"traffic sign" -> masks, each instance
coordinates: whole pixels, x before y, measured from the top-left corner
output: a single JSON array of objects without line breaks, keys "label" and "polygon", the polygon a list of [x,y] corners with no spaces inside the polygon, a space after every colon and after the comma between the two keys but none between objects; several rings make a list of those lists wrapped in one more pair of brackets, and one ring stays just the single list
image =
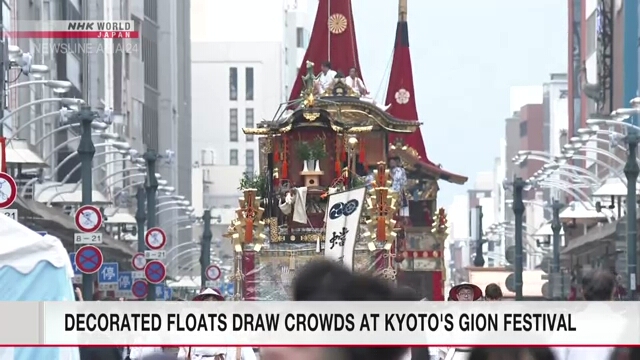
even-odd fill
[{"label": "traffic sign", "polygon": [[76,264],[76,254],[74,251],[73,253],[69,253],[69,256],[73,271],[74,275],[72,283],[76,284],[81,283],[82,281],[82,273],[78,268]]},{"label": "traffic sign", "polygon": [[103,242],[102,237],[102,233],[75,233],[74,238],[74,243],[77,244],[100,244]]},{"label": "traffic sign", "polygon": [[208,280],[210,281],[205,281],[205,287],[208,288],[214,288],[216,286],[216,282],[214,281],[212,281]]},{"label": "traffic sign", "polygon": [[510,273],[505,280],[505,286],[507,290],[511,292],[515,292],[516,291],[515,274],[516,273]]},{"label": "traffic sign", "polygon": [[18,221],[18,210],[16,209],[1,209],[0,212],[1,212],[6,216],[16,221]]},{"label": "traffic sign", "polygon": [[113,262],[111,263],[104,263],[100,269],[98,276],[98,282],[100,290],[118,290],[119,276],[118,272],[119,268],[118,263]]},{"label": "traffic sign", "polygon": [[235,288],[234,283],[231,282],[226,284],[226,290],[225,288],[227,295],[229,295],[230,296],[235,294]]},{"label": "traffic sign", "polygon": [[158,284],[165,280],[166,276],[166,268],[164,264],[160,261],[156,260],[151,260],[153,261],[148,262],[145,268],[145,276],[148,281],[153,284]]},{"label": "traffic sign", "polygon": [[166,251],[164,250],[146,250],[144,254],[145,258],[149,260],[162,260],[166,258]]},{"label": "traffic sign", "polygon": [[505,253],[505,257],[506,261],[510,264],[514,264],[515,262],[515,246],[510,246],[506,248]]},{"label": "traffic sign", "polygon": [[17,185],[15,181],[12,176],[4,172],[0,172],[0,208],[6,208],[10,206],[15,202],[17,195]]},{"label": "traffic sign", "polygon": [[132,278],[134,281],[140,279],[145,279],[145,276],[144,271],[132,271],[131,274],[132,274]]},{"label": "traffic sign", "polygon": [[139,270],[140,271],[144,270],[146,263],[147,262],[144,254],[142,253],[138,253],[133,256],[132,261],[132,265],[135,270]]},{"label": "traffic sign", "polygon": [[164,248],[168,239],[164,230],[158,227],[152,227],[146,231],[145,236],[145,243],[147,247],[151,250],[160,250]]},{"label": "traffic sign", "polygon": [[219,267],[215,265],[209,265],[206,269],[206,276],[209,280],[214,281],[218,280],[221,276],[221,272]]},{"label": "traffic sign", "polygon": [[118,277],[118,291],[131,291],[133,281],[131,272],[119,272]]},{"label": "traffic sign", "polygon": [[158,301],[164,301],[165,299],[165,285],[161,283],[155,285],[155,299]]},{"label": "traffic sign", "polygon": [[173,298],[173,291],[171,287],[165,285],[164,290],[164,299],[168,301],[171,301]]},{"label": "traffic sign", "polygon": [[133,296],[139,299],[144,298],[147,296],[148,292],[148,285],[146,281],[142,280],[137,280],[133,282],[131,291]]},{"label": "traffic sign", "polygon": [[48,232],[44,231],[36,231],[37,234],[41,236],[45,236],[48,235]]},{"label": "traffic sign", "polygon": [[76,212],[75,217],[75,224],[79,231],[86,233],[92,233],[98,230],[102,225],[103,218],[101,211],[97,207],[90,205],[84,205],[79,208]]},{"label": "traffic sign", "polygon": [[95,273],[99,271],[103,263],[103,255],[100,249],[95,246],[91,245],[86,245],[77,250],[75,258],[75,262],[79,270],[83,273],[87,274],[91,274]]}]

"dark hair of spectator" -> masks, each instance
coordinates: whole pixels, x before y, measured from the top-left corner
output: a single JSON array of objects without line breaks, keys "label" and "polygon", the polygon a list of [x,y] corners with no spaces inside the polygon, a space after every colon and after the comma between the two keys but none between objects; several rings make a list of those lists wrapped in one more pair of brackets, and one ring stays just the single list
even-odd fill
[{"label": "dark hair of spectator", "polygon": [[326,61],[322,63],[322,66],[327,68],[330,69],[332,68],[331,63],[328,61]]},{"label": "dark hair of spectator", "polygon": [[470,353],[467,359],[470,360],[555,360],[555,356],[550,348],[473,348]]},{"label": "dark hair of spectator", "polygon": [[421,298],[414,289],[408,286],[399,286],[397,289],[397,295],[400,299],[400,301],[419,301],[422,299]]},{"label": "dark hair of spectator", "polygon": [[[400,291],[384,280],[364,274],[353,273],[341,264],[325,260],[316,260],[308,263],[297,273],[293,283],[293,301],[405,301],[409,295],[407,291]],[[341,348],[341,359],[348,360],[397,360],[402,358],[409,349],[405,347],[391,347],[387,348]]]},{"label": "dark hair of spectator", "polygon": [[582,279],[582,295],[586,301],[607,301],[612,300],[613,294],[616,284],[615,276],[610,272],[605,270],[601,270],[593,270],[584,275]]},{"label": "dark hair of spectator", "polygon": [[490,300],[498,300],[502,299],[503,295],[501,288],[496,284],[494,283],[490,283],[492,284],[487,285],[485,289],[485,297]]}]

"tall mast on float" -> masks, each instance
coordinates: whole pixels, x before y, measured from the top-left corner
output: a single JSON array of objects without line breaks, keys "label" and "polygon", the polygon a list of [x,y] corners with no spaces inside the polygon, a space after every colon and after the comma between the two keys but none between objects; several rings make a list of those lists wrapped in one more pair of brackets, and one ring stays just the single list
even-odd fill
[{"label": "tall mast on float", "polygon": [[[409,45],[408,23],[407,20],[408,9],[407,0],[399,0],[398,13],[398,20],[395,39],[393,60],[390,73],[385,104],[391,105],[388,111],[391,115],[398,119],[407,120],[418,120],[413,80],[412,66]],[[432,164],[428,157],[420,128],[418,130],[411,134],[390,134],[390,142],[394,143],[398,140],[416,150],[423,161]]]}]

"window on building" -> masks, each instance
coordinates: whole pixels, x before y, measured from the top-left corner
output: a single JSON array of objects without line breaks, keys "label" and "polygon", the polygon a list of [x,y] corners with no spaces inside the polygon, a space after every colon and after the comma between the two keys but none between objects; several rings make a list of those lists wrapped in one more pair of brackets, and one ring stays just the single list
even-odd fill
[{"label": "window on building", "polygon": [[[245,127],[248,128],[253,128],[254,126],[254,109],[252,108],[247,108],[246,111],[246,116]],[[249,142],[253,142],[254,140],[254,135],[250,134],[246,134],[246,141]]]},{"label": "window on building", "polygon": [[245,82],[246,100],[254,100],[254,69],[251,67],[245,69]]},{"label": "window on building", "polygon": [[296,44],[297,48],[305,48],[305,33],[304,28],[300,27],[299,26],[296,30]]},{"label": "window on building", "polygon": [[229,116],[230,141],[233,142],[237,142],[238,140],[238,110],[234,108],[235,109],[230,109]]},{"label": "window on building", "polygon": [[526,121],[522,121],[521,123],[520,121],[520,137],[524,137],[527,136],[527,123]]},{"label": "window on building", "polygon": [[236,67],[233,67],[229,68],[229,99],[232,101],[237,101],[238,93],[238,71]]},{"label": "window on building", "polygon": [[230,165],[238,165],[238,151],[237,149],[234,149],[230,150],[230,157],[229,161]]},{"label": "window on building", "polygon": [[[589,58],[591,54],[592,54],[596,51],[597,43],[597,22],[599,18],[596,11],[587,19],[586,48],[586,58]],[[592,81],[594,80],[589,80]]]},{"label": "window on building", "polygon": [[246,167],[246,173],[252,175],[253,175],[255,171],[254,156],[254,150],[250,149],[246,151],[246,157],[245,161]]}]

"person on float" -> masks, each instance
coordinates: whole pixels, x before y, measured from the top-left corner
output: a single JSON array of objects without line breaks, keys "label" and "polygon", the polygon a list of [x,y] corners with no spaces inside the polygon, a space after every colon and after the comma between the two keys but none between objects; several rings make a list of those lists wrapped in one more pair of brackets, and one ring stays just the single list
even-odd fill
[{"label": "person on float", "polygon": [[453,301],[477,301],[482,299],[483,293],[481,289],[477,286],[473,284],[469,283],[462,283],[451,288],[449,292],[449,298]]},{"label": "person on float", "polygon": [[320,94],[324,93],[332,84],[337,74],[336,71],[332,70],[331,62],[327,61],[322,64],[320,73],[317,77],[317,83],[316,81],[317,90]]},{"label": "person on float", "polygon": [[[177,359],[180,360],[258,360],[252,347],[181,347],[178,353]],[[191,301],[224,301],[225,299],[223,295],[216,289],[207,288],[194,297]]]},{"label": "person on float", "polygon": [[352,67],[349,71],[349,76],[345,79],[345,83],[356,93],[360,96],[365,96],[369,93],[364,84],[362,79],[358,76],[358,72],[356,68]]}]

